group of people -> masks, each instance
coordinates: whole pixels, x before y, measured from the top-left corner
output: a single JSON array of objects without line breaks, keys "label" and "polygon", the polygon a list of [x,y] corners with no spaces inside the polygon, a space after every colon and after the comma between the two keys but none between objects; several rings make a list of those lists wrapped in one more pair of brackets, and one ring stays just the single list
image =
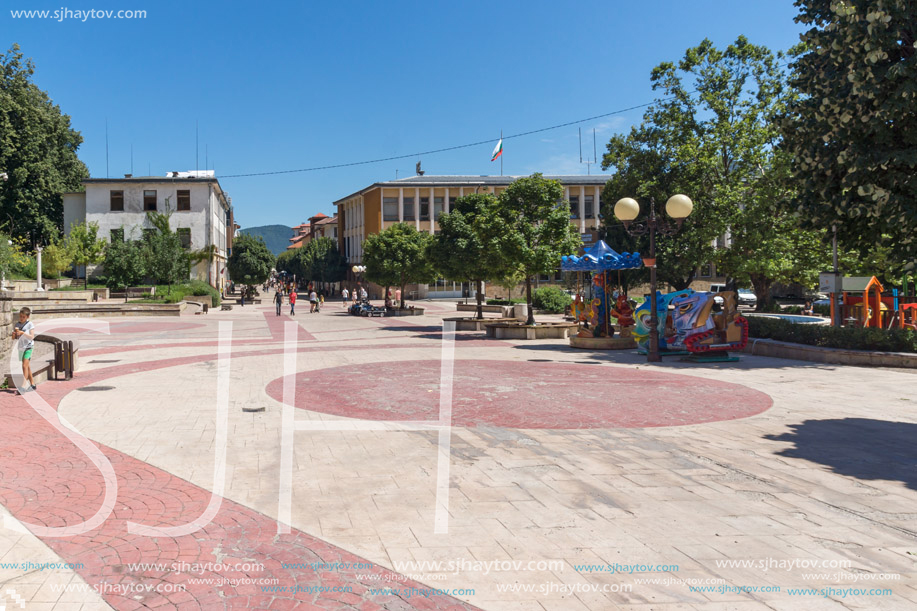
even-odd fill
[{"label": "group of people", "polygon": [[[310,313],[319,313],[324,304],[325,300],[323,292],[317,292],[311,285],[308,289],[308,297],[310,304]],[[284,300],[284,287],[278,286],[273,299],[275,305],[277,317],[281,315],[282,307]],[[295,316],[295,307],[298,297],[295,286],[291,286],[288,290],[287,296],[290,307],[290,316]]]},{"label": "group of people", "polygon": [[368,293],[362,285],[358,285],[358,287],[350,291],[345,287],[341,290],[342,306],[346,309],[351,305],[355,305],[359,302],[366,301],[368,300]]}]

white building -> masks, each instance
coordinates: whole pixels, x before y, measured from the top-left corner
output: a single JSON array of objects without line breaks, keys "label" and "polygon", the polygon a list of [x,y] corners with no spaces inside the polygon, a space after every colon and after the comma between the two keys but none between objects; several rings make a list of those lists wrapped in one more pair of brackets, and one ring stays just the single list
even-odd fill
[{"label": "white building", "polygon": [[128,175],[119,179],[88,178],[83,181],[85,192],[63,194],[64,230],[68,235],[73,223],[94,222],[99,225],[99,237],[110,241],[114,239],[140,239],[144,229],[151,229],[146,215],[148,211],[171,212],[170,225],[178,234],[186,248],[195,251],[215,245],[215,258],[211,261],[203,261],[192,266],[191,277],[205,281],[220,290],[228,280],[226,262],[232,244],[233,220],[231,200],[222,189],[212,170],[197,172],[171,172],[165,177],[135,177]]}]

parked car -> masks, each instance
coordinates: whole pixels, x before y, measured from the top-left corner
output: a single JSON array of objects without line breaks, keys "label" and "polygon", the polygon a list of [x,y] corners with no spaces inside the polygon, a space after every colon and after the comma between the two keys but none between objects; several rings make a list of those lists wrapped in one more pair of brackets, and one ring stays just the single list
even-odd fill
[{"label": "parked car", "polygon": [[757,303],[757,298],[755,293],[751,289],[745,288],[739,288],[737,291],[737,304],[740,306],[756,307]]}]

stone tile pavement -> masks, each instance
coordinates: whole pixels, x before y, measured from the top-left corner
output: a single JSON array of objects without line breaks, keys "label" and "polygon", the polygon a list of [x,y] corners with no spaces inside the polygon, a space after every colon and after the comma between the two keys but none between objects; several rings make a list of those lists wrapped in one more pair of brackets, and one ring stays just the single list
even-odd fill
[{"label": "stone tile pavement", "polygon": [[[332,303],[321,314],[297,314],[295,421],[352,425],[356,430],[299,430],[293,434],[290,535],[277,534],[282,456],[283,321],[265,306],[177,319],[111,319],[111,334],[83,333],[80,371],[72,382],[47,383],[38,392],[69,424],[100,447],[119,477],[117,501],[104,525],[80,537],[58,538],[0,532],[0,562],[82,562],[82,568],[39,571],[54,577],[32,582],[0,564],[0,594],[17,585],[27,592],[26,609],[195,608],[449,609],[470,604],[483,609],[917,609],[915,490],[915,373],[898,370],[856,368],[743,356],[739,364],[695,365],[673,361],[650,367],[636,354],[573,351],[561,341],[493,342],[463,332],[455,342],[455,409],[449,449],[448,533],[435,533],[440,433],[435,430],[370,430],[381,421],[427,419],[438,411],[444,304],[434,304],[423,318],[363,319],[346,316]],[[19,521],[61,526],[80,522],[101,507],[104,484],[100,470],[18,396],[0,395],[0,503]],[[217,517],[195,533],[178,537],[142,537],[127,533],[126,521],[160,526],[181,524],[202,515],[211,497],[217,451],[217,328],[220,321],[233,322],[224,489]],[[199,572],[138,566],[172,562],[211,563]]]}]

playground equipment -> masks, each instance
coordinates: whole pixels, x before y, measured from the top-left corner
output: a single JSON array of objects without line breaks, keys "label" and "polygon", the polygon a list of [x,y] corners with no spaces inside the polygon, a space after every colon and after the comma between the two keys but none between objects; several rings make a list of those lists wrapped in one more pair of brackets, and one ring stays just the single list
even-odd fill
[{"label": "playground equipment", "polygon": [[[735,292],[729,291],[717,293],[698,292],[689,289],[666,294],[657,293],[657,315],[660,353],[690,354],[696,361],[701,354],[707,356],[702,360],[738,360],[728,356],[728,351],[743,349],[748,340],[748,324],[746,319],[738,314]],[[632,333],[641,349],[647,350],[650,334],[649,322],[651,317],[649,300],[636,309],[636,325]]]},{"label": "playground equipment", "polygon": [[[571,346],[595,349],[623,349],[635,347],[629,336],[630,328],[635,324],[632,315],[633,311],[622,292],[611,288],[609,271],[640,268],[643,264],[639,253],[618,253],[612,249],[603,241],[599,241],[581,256],[562,256],[561,271],[595,273],[592,278],[592,300],[585,301],[578,293],[571,307],[571,316],[580,324],[578,333],[570,338]],[[621,330],[619,337],[615,338],[615,328],[610,321],[614,315]]]},{"label": "playground equipment", "polygon": [[[844,277],[841,282],[842,302],[842,321],[846,324],[852,324],[857,326],[886,328],[884,323],[889,311],[888,304],[884,303],[882,295],[883,287],[875,276],[867,277]],[[831,312],[835,311],[834,304],[835,294],[831,294]]]}]

